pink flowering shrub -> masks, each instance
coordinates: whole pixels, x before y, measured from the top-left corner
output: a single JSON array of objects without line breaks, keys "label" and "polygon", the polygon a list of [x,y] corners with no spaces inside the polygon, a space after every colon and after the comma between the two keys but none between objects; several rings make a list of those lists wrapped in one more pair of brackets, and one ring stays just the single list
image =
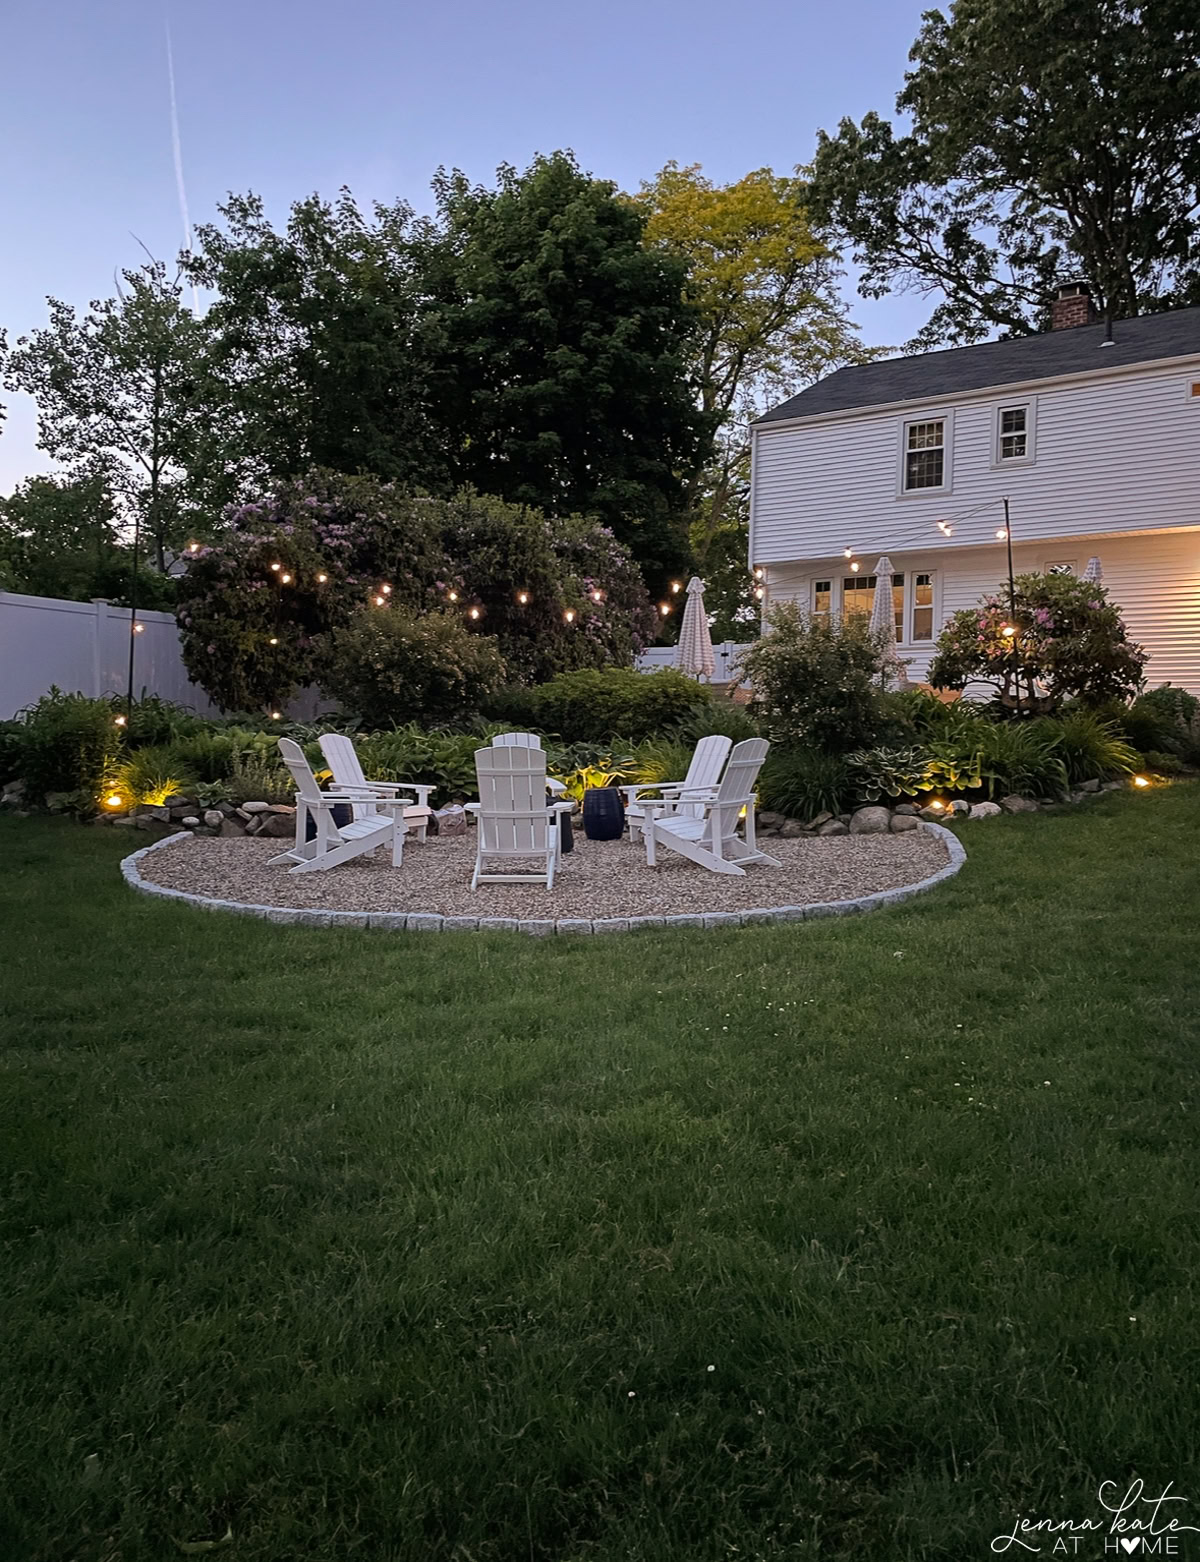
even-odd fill
[{"label": "pink flowering shrub", "polygon": [[448,500],[409,495],[371,478],[317,472],[227,511],[219,540],[188,555],[189,569],[179,585],[177,609],[184,659],[191,676],[224,711],[282,708],[300,687],[326,680],[333,637],[361,610],[457,614],[470,634],[489,637],[511,680],[534,682],[566,669],[629,662],[654,633],[654,612],[633,559],[607,529],[576,517],[561,520],[465,491]]},{"label": "pink flowering shrub", "polygon": [[[1017,704],[1014,677],[1019,677],[1022,702],[1028,701],[1031,679],[1045,691],[1036,698],[1040,708],[1052,709],[1071,696],[1090,704],[1133,698],[1143,684],[1146,652],[1130,640],[1118,608],[1109,603],[1103,586],[1068,575],[1032,573],[1016,577],[1016,612],[1011,613],[1007,584],[985,597],[977,607],[956,612],[943,629],[929,672],[929,682],[941,688],[961,688],[972,680],[992,684],[1004,704]],[[1008,627],[1016,628],[1016,636],[1004,634]]]}]

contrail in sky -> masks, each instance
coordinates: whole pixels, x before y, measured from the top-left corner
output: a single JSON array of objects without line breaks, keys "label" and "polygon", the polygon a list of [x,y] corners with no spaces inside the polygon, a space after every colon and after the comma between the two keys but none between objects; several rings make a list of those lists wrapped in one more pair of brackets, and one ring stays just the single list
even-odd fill
[{"label": "contrail in sky", "polygon": [[[184,231],[184,246],[189,252],[192,248],[192,233],[186,195],[178,117],[172,43],[168,12],[164,7],[172,141],[173,153],[178,195]],[[192,289],[194,314],[199,314],[198,294],[194,283]]]}]

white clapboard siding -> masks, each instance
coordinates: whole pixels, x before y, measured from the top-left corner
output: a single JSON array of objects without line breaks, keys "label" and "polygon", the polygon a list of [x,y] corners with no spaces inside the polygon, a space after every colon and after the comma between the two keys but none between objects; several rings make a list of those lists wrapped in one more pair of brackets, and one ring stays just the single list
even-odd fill
[{"label": "white clapboard siding", "polygon": [[[1200,358],[1194,366],[1167,366],[1114,373],[1111,378],[1050,382],[1025,390],[975,392],[942,401],[839,416],[789,427],[760,426],[755,430],[751,514],[751,564],[760,565],[834,556],[849,545],[862,554],[903,551],[926,529],[936,538],[935,522],[987,501],[1010,497],[1015,537],[1045,539],[1200,526],[1200,398],[1188,395],[1200,369]],[[903,425],[916,418],[947,417],[949,487],[929,494],[899,494]],[[1029,401],[1035,406],[1035,458],[1030,465],[994,465],[994,432],[998,408]],[[979,541],[986,525],[978,521],[974,529],[963,528],[963,542]]]},{"label": "white clapboard siding", "polygon": [[[1149,651],[1148,686],[1171,682],[1200,695],[1200,527],[1192,530],[1136,536],[1057,539],[1013,547],[1015,572],[1043,570],[1055,563],[1071,563],[1080,574],[1093,554],[1100,558],[1109,599],[1120,607],[1132,638]],[[935,572],[935,633],[953,612],[976,605],[985,592],[1005,589],[1007,576],[1004,544],[986,547],[890,551],[894,570]],[[838,576],[845,568],[845,559],[839,557],[771,566],[767,572],[768,603],[791,599],[808,608],[813,580]],[[934,646],[902,644],[898,653],[909,662],[911,681],[923,681]],[[864,553],[865,569],[872,570],[876,560]]]}]

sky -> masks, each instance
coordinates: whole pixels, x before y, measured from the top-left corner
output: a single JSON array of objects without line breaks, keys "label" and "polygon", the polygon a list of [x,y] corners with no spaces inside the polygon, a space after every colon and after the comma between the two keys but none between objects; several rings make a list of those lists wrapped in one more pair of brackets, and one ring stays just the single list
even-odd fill
[{"label": "sky", "polygon": [[[159,258],[173,258],[184,238],[173,151],[166,39],[170,24],[185,193],[192,224],[211,220],[227,192],[255,190],[278,221],[294,199],[347,186],[364,202],[405,199],[419,211],[430,210],[429,178],[441,164],[488,183],[502,161],[524,169],[536,153],[571,147],[586,170],[632,191],[669,161],[701,164],[707,176],[722,184],[763,166],[786,172],[812,157],[817,131],[873,109],[891,115],[925,0],[759,0],[752,7],[708,0],[458,0],[454,5],[378,0],[0,0],[0,322],[10,340],[46,321],[46,294],[85,307],[114,292],[114,270],[143,262],[142,244]],[[52,463],[36,448],[36,419],[29,399],[5,393],[9,416],[0,430],[0,495]],[[911,336],[933,305],[912,295],[864,302],[847,286],[866,342],[888,346]]]}]

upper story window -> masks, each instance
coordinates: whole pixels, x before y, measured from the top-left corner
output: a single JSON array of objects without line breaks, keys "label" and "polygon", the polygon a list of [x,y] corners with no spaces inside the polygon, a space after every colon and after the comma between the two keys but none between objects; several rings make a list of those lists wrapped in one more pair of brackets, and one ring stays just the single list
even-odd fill
[{"label": "upper story window", "polygon": [[905,492],[945,488],[945,451],[946,419],[933,419],[905,424],[903,486]]},{"label": "upper story window", "polygon": [[998,466],[1008,466],[1032,462],[1034,455],[1034,406],[1032,402],[1002,406],[997,409],[995,435],[994,464]]}]

